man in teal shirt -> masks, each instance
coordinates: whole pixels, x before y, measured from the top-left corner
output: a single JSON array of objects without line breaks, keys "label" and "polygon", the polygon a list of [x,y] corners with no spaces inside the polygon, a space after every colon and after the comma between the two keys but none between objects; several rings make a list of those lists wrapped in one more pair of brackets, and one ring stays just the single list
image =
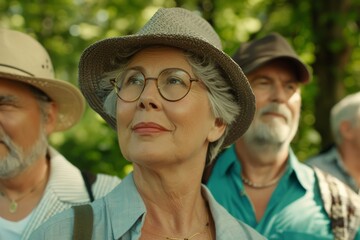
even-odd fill
[{"label": "man in teal shirt", "polygon": [[[217,201],[221,204],[234,216],[243,221],[270,239],[312,240],[317,239],[354,239],[354,233],[338,234],[334,235],[331,220],[324,206],[317,176],[313,169],[299,162],[290,147],[290,143],[295,135],[298,127],[301,108],[301,85],[309,81],[310,77],[308,69],[285,39],[279,34],[274,33],[259,39],[242,45],[233,57],[246,74],[255,94],[257,110],[252,124],[244,136],[237,140],[235,144],[221,153],[216,161],[207,171],[212,170],[210,175],[206,171],[207,184]],[[341,188],[345,189],[342,183],[338,183]],[[358,233],[355,238],[360,240],[360,236]]]}]

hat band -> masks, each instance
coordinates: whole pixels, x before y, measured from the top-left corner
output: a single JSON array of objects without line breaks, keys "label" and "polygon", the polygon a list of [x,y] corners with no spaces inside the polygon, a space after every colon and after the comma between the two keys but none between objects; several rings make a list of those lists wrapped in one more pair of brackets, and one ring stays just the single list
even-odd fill
[{"label": "hat band", "polygon": [[18,68],[8,65],[4,64],[0,64],[0,66],[2,66],[13,69],[17,70],[33,77],[34,77],[34,74],[32,74],[22,69]]}]

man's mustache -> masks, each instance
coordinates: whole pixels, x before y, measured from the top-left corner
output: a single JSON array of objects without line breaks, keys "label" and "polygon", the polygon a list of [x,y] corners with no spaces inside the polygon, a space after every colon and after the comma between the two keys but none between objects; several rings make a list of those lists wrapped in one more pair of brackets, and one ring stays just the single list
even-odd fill
[{"label": "man's mustache", "polygon": [[14,156],[18,155],[17,147],[16,145],[9,136],[4,132],[2,128],[0,128],[0,143],[2,143],[8,148],[9,152],[9,154]]},{"label": "man's mustache", "polygon": [[259,115],[263,115],[269,113],[275,113],[284,116],[287,122],[290,122],[291,120],[291,113],[290,111],[285,105],[276,103],[270,103],[270,104],[264,107],[259,110]]}]

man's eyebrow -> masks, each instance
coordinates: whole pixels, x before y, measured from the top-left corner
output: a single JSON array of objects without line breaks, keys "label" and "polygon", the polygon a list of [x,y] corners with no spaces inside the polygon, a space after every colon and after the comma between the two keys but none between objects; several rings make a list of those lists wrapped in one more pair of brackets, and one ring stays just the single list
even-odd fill
[{"label": "man's eyebrow", "polygon": [[252,79],[257,80],[255,79],[260,79],[273,80],[273,78],[268,76],[269,75],[261,74],[257,74],[253,76]]},{"label": "man's eyebrow", "polygon": [[16,103],[18,100],[15,96],[11,95],[0,95],[0,102],[3,103]]},{"label": "man's eyebrow", "polygon": [[301,83],[296,79],[290,79],[283,82],[290,84],[288,83],[292,84],[290,83],[299,84]]}]

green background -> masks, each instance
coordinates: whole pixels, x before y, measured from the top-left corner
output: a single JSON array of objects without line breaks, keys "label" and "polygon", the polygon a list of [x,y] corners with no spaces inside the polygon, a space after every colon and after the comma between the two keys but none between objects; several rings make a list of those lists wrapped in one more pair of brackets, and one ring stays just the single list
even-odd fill
[{"label": "green background", "polygon": [[[57,78],[67,80],[77,85],[77,67],[80,55],[85,48],[101,39],[135,33],[160,7],[183,7],[197,12],[211,23],[222,38],[224,51],[232,55],[240,43],[275,31],[284,35],[294,47],[304,62],[310,66],[314,76],[311,83],[303,87],[302,94],[303,98],[302,115],[299,130],[292,145],[301,162],[332,142],[328,119],[330,107],[344,96],[360,89],[360,38],[359,34],[360,18],[360,0],[315,0],[248,0],[243,1],[225,0],[189,1],[143,0],[115,0],[111,1],[101,0],[67,0],[35,1],[28,0],[18,1],[0,1],[0,27],[16,29],[28,33],[40,41],[48,50],[53,62]],[[54,133],[49,140],[58,149],[72,162],[79,167],[93,171],[113,174],[122,177],[132,170],[131,164],[123,159],[118,146],[115,132],[109,128],[103,120],[88,107],[82,121],[72,129],[61,133]]]}]

